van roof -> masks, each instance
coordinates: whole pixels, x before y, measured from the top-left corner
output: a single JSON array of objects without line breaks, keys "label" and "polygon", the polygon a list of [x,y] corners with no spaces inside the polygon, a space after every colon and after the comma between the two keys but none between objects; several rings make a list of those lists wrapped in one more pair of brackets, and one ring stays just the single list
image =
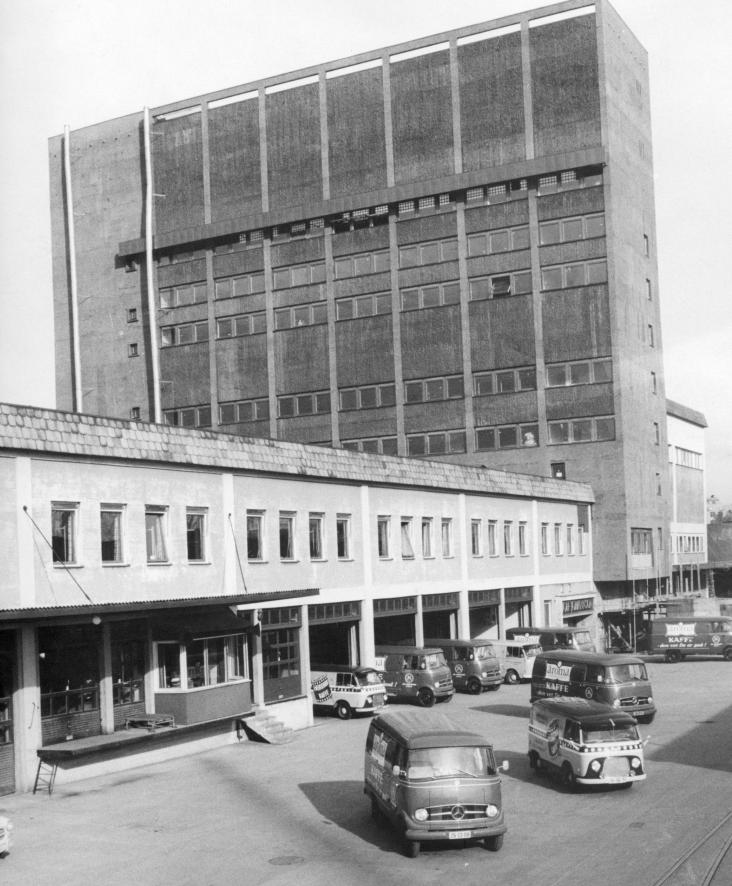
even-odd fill
[{"label": "van roof", "polygon": [[617,723],[626,725],[637,722],[629,712],[619,710],[609,705],[593,700],[576,697],[556,697],[536,700],[532,705],[532,710],[539,708],[544,709],[553,715],[570,717],[584,723],[606,721],[610,718]]},{"label": "van roof", "polygon": [[430,646],[441,647],[447,646],[465,648],[472,648],[478,646],[488,646],[492,645],[492,640],[483,638],[469,639],[451,639],[447,638],[443,639],[435,638],[424,641]]},{"label": "van roof", "polygon": [[372,672],[378,673],[377,669],[369,666],[359,666],[336,664],[310,664],[311,674],[324,672],[329,673],[347,673],[362,674]]},{"label": "van roof", "polygon": [[589,632],[589,629],[581,627],[564,625],[546,626],[541,626],[513,627],[506,630],[507,634],[534,634],[558,632],[566,633]]},{"label": "van roof", "polygon": [[429,646],[423,647],[403,645],[387,645],[383,646],[377,646],[375,650],[376,655],[404,654],[442,653],[441,648]]},{"label": "van roof", "polygon": [[430,710],[413,709],[409,710],[390,711],[377,715],[374,719],[373,724],[382,728],[410,749],[463,746],[489,746],[490,742],[485,736],[466,730],[446,715]]},{"label": "van roof", "polygon": [[603,665],[643,664],[643,660],[631,654],[610,654],[585,652],[577,650],[551,650],[540,653],[536,660],[563,661],[570,663],[589,663]]}]

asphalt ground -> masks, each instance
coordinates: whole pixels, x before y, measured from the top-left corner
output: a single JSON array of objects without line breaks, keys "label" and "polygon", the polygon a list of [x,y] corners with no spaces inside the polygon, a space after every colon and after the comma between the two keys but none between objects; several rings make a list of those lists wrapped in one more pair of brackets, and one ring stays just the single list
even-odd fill
[{"label": "asphalt ground", "polygon": [[[670,665],[655,660],[648,665],[659,713],[654,723],[640,728],[650,738],[646,751],[648,779],[630,790],[574,793],[530,771],[526,758],[529,686],[507,686],[480,696],[458,695],[449,704],[436,707],[465,727],[485,733],[494,744],[497,760],[509,760],[509,772],[503,775],[504,808],[509,829],[501,852],[492,853],[477,845],[424,845],[419,859],[405,859],[397,836],[382,823],[373,822],[363,790],[363,748],[370,719],[317,718],[315,727],[299,732],[291,743],[280,746],[248,742],[120,773],[57,786],[55,792],[0,797],[0,812],[9,815],[14,825],[11,853],[0,861],[1,886],[67,886],[134,884],[141,886],[199,886],[238,883],[272,886],[435,884],[457,881],[468,886],[490,882],[525,886],[699,886],[732,838],[732,664],[716,660],[700,660]],[[725,856],[710,886],[732,885],[732,868]]]}]

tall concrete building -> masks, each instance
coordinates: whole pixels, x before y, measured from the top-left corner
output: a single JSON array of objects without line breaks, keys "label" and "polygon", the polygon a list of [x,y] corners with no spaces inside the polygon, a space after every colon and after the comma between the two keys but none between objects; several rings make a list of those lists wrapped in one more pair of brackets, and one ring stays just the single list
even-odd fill
[{"label": "tall concrete building", "polygon": [[595,493],[594,575],[607,610],[620,609],[637,579],[657,591],[667,589],[670,564],[666,414],[657,268],[647,54],[609,3],[565,2],[172,103],[50,139],[58,408],[374,452],[444,460],[590,483]]}]

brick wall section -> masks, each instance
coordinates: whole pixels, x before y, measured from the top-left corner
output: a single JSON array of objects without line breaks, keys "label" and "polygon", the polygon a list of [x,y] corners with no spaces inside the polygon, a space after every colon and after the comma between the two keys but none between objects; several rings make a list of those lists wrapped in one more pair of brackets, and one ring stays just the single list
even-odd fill
[{"label": "brick wall section", "polygon": [[257,438],[244,438],[230,435],[6,404],[0,404],[0,450],[43,452],[80,458],[126,459],[170,464],[193,465],[231,471],[260,472],[343,482],[402,486],[587,503],[595,501],[590,485],[446,463],[375,455]]}]

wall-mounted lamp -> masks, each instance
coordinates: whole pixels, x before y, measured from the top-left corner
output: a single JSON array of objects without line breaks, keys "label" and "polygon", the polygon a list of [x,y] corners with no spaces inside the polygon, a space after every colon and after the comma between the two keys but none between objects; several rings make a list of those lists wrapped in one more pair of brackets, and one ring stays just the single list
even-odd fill
[{"label": "wall-mounted lamp", "polygon": [[101,619],[100,617],[95,615],[92,619],[92,623],[96,626],[99,626],[101,623]]}]

